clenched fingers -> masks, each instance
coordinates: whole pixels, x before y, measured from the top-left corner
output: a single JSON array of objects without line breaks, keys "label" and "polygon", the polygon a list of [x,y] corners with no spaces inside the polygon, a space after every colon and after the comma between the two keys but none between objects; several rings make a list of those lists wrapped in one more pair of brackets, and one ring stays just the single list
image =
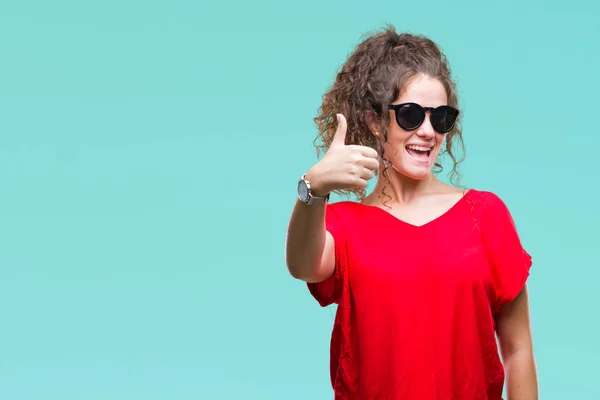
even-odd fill
[{"label": "clenched fingers", "polygon": [[358,152],[365,157],[374,158],[378,158],[378,154],[377,151],[370,147],[358,145],[349,145],[348,147],[352,150]]}]

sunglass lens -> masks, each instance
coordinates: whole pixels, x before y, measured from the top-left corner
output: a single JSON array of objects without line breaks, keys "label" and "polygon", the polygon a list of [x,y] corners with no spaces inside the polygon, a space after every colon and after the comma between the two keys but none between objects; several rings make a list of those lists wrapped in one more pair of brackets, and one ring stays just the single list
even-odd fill
[{"label": "sunglass lens", "polygon": [[440,106],[434,111],[431,116],[431,122],[432,126],[437,132],[442,133],[446,133],[450,131],[453,127],[455,123],[456,119],[458,115],[457,111],[451,107],[447,106]]},{"label": "sunglass lens", "polygon": [[423,121],[425,116],[425,112],[422,108],[415,104],[404,104],[401,108],[397,110],[396,117],[399,126],[406,130],[413,130],[417,128]]}]

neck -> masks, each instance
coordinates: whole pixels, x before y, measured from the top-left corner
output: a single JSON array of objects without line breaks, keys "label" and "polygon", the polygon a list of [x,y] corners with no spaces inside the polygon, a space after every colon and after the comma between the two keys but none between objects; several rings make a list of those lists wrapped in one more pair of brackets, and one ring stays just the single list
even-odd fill
[{"label": "neck", "polygon": [[380,173],[375,188],[365,201],[369,203],[379,203],[384,202],[390,205],[397,204],[404,204],[409,203],[417,196],[439,189],[442,184],[431,172],[425,179],[418,180],[410,178],[398,172],[393,167],[389,167],[386,173],[390,183],[387,182],[386,176]]}]

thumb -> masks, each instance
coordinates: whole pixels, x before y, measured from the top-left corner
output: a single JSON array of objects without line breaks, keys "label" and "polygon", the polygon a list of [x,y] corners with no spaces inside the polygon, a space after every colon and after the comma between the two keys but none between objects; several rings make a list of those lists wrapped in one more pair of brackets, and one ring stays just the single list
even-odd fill
[{"label": "thumb", "polygon": [[337,122],[338,122],[336,131],[333,138],[332,143],[333,144],[340,146],[341,145],[345,145],[345,140],[347,128],[347,122],[343,114],[337,114]]}]

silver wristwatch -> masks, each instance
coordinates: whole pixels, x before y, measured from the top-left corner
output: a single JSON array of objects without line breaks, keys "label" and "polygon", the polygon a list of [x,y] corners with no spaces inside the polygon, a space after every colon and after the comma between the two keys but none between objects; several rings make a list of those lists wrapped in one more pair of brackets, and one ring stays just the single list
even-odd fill
[{"label": "silver wristwatch", "polygon": [[306,178],[306,174],[303,174],[298,183],[298,196],[299,200],[308,205],[311,205],[319,201],[328,202],[330,195],[328,194],[325,196],[313,196],[311,192],[310,183]]}]

